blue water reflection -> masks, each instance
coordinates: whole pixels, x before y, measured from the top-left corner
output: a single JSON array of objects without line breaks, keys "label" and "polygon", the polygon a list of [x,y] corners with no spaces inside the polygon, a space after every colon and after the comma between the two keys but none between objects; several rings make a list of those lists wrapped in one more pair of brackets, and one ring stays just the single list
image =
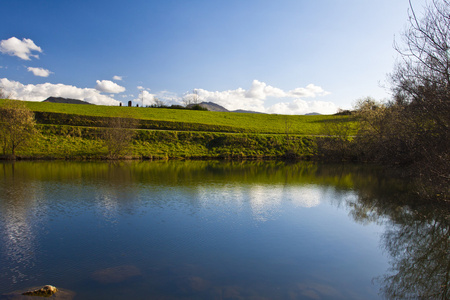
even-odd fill
[{"label": "blue water reflection", "polygon": [[380,246],[380,237],[387,227],[383,216],[376,220],[358,219],[350,203],[358,202],[358,191],[348,176],[336,177],[335,173],[319,176],[316,165],[286,165],[278,163],[252,164],[236,164],[212,162],[140,162],[113,164],[107,163],[19,162],[0,165],[0,256],[0,294],[35,286],[50,284],[75,292],[78,299],[379,299],[379,284],[373,279],[386,273],[390,262]]}]

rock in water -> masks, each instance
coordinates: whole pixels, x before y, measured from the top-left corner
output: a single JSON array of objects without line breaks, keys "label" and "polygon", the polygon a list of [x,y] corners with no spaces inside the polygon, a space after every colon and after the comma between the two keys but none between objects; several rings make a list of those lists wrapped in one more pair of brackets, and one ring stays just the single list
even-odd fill
[{"label": "rock in water", "polygon": [[50,285],[45,285],[44,287],[31,291],[22,293],[22,295],[30,296],[34,296],[47,297],[51,296],[57,292],[59,290],[55,287]]},{"label": "rock in water", "polygon": [[50,299],[61,300],[73,300],[76,294],[75,292],[68,290],[60,288],[56,288],[53,286],[49,286],[51,287],[50,291],[53,290],[53,294],[43,294],[45,295],[31,294],[44,289],[49,290],[43,286],[42,288],[38,287],[33,287],[22,290],[15,291],[10,293],[0,295],[0,300],[22,300],[33,299],[33,297],[42,297]]}]

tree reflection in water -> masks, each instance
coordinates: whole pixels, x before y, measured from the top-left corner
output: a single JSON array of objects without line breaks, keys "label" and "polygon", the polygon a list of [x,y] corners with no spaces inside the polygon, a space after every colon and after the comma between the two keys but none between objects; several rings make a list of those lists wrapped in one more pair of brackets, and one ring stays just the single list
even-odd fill
[{"label": "tree reflection in water", "polygon": [[421,299],[450,299],[449,289],[450,273],[449,223],[448,216],[435,215],[416,210],[404,209],[391,228],[387,230],[383,236],[383,240],[385,248],[392,258],[390,273],[382,278],[383,293],[387,298],[398,299],[411,299],[417,297]]},{"label": "tree reflection in water", "polygon": [[376,279],[381,285],[381,295],[388,299],[450,299],[449,287],[450,283],[450,208],[448,203],[434,204],[429,200],[417,199],[414,195],[398,193],[390,186],[384,184],[389,181],[377,177],[377,184],[368,185],[355,182],[355,189],[358,193],[358,197],[345,203],[352,209],[350,213],[356,222],[365,223],[373,222],[386,224],[386,230],[382,236],[381,244],[390,257],[390,268],[388,273]]}]

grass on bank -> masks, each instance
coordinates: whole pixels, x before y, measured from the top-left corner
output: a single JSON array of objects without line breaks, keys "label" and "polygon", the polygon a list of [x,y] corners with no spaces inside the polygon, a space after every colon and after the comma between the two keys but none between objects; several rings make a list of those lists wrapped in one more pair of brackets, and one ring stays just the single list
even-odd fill
[{"label": "grass on bank", "polygon": [[[314,137],[294,136],[288,141],[284,135],[258,134],[235,134],[208,132],[164,131],[136,130],[136,134],[124,155],[125,158],[142,159],[162,159],[179,158],[183,159],[198,158],[208,159],[212,158],[221,159],[278,159],[289,153],[295,153],[298,157],[309,158],[313,157],[317,152]],[[103,129],[99,128],[55,125],[38,125],[39,134],[29,144],[18,151],[18,156],[22,158],[47,159],[104,159],[108,157],[108,151],[101,137]]]}]

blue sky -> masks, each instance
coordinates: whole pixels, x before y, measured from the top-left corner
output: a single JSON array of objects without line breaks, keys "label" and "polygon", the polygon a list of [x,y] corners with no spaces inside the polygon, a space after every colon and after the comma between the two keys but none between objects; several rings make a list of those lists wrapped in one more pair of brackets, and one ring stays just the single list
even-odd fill
[{"label": "blue sky", "polygon": [[[392,72],[397,55],[393,47],[394,36],[398,39],[407,22],[408,0],[281,0],[277,1],[255,0],[190,0],[140,1],[95,0],[87,1],[16,0],[1,2],[3,24],[0,28],[0,86],[15,98],[40,102],[51,95],[85,100],[96,104],[113,105],[130,100],[145,105],[151,105],[156,97],[169,105],[181,103],[196,90],[201,100],[215,102],[229,109],[247,109],[272,113],[300,114],[312,112],[333,113],[338,108],[351,108],[353,101],[368,95],[380,100],[389,97],[389,88],[385,86],[388,72]],[[413,0],[413,4],[419,13],[426,0]]]}]

